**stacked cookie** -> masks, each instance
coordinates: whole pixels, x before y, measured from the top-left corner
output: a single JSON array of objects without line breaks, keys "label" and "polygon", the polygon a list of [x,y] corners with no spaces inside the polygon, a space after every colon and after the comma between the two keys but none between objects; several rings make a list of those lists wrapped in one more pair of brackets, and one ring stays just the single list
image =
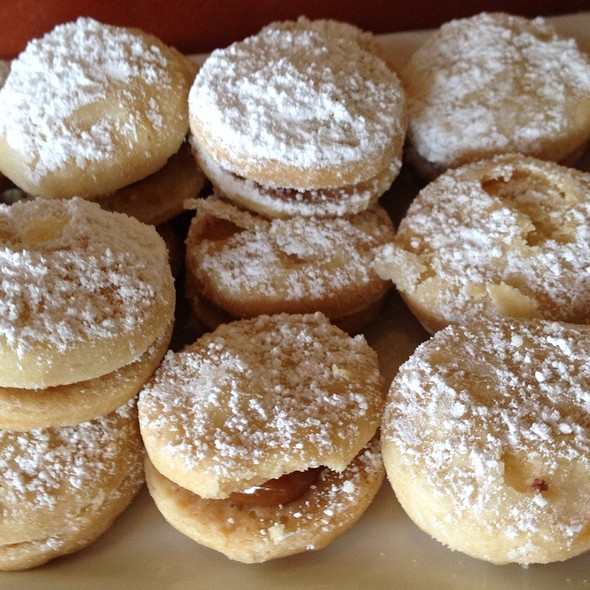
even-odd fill
[{"label": "stacked cookie", "polygon": [[185,141],[188,130],[187,96],[196,71],[195,64],[154,37],[136,29],[106,25],[89,18],[80,19],[58,26],[41,38],[33,40],[11,64],[10,71],[0,95],[0,170],[26,195],[49,198],[69,198],[77,196],[100,201],[107,208],[133,214],[146,223],[161,223],[182,211],[184,199],[196,196],[203,185],[203,176],[191,157]]},{"label": "stacked cookie", "polygon": [[376,266],[382,277],[391,279],[414,314],[430,333],[452,323],[468,323],[483,316],[536,318],[577,323],[590,323],[590,242],[587,237],[590,226],[590,175],[558,164],[519,154],[506,154],[449,170],[427,185],[414,199],[399,226],[394,240],[379,252]]},{"label": "stacked cookie", "polygon": [[376,355],[362,336],[351,337],[320,314],[282,314],[239,320],[219,326],[179,352],[170,352],[141,392],[138,403],[141,430],[149,459],[146,459],[146,479],[151,494],[163,515],[172,525],[192,539],[241,562],[253,563],[322,548],[353,525],[372,501],[384,477],[377,429],[382,415],[383,386]]},{"label": "stacked cookie", "polygon": [[357,333],[381,311],[384,297],[390,288],[390,282],[380,277],[372,268],[376,248],[392,242],[394,234],[393,224],[385,210],[377,205],[355,215],[329,218],[294,216],[287,218],[269,219],[239,208],[215,195],[197,203],[197,214],[191,223],[186,244],[187,297],[195,314],[209,330],[232,319],[253,317],[263,313],[301,313],[322,311],[337,325],[350,333]]},{"label": "stacked cookie", "polygon": [[468,18],[452,20],[439,28],[412,56],[400,73],[407,97],[409,118],[406,155],[411,165],[429,180],[445,170],[499,154],[515,152],[572,166],[581,156],[590,138],[590,63],[588,57],[578,46],[574,39],[563,37],[544,18],[530,19],[503,13],[481,13]]},{"label": "stacked cookie", "polygon": [[38,565],[54,557],[80,549],[104,531],[131,500],[143,482],[143,452],[134,398],[166,352],[173,324],[175,293],[165,245],[154,228],[121,214],[107,212],[87,200],[76,198],[67,200],[35,200],[0,206],[1,265],[3,270],[0,290],[0,462],[4,474],[0,494],[0,569],[21,569]]},{"label": "stacked cookie", "polygon": [[388,477],[402,506],[421,529],[451,548],[492,563],[547,563],[570,558],[590,549],[588,489],[590,466],[590,430],[588,415],[590,325],[506,318],[493,320],[481,319],[445,328],[419,347],[395,377],[387,400],[382,427],[382,450]]},{"label": "stacked cookie", "polygon": [[206,326],[213,327],[223,318],[251,317],[259,313],[320,311],[355,332],[374,316],[389,286],[371,270],[372,249],[391,240],[394,227],[376,202],[399,173],[406,123],[404,94],[397,76],[388,65],[372,36],[342,22],[302,20],[270,24],[256,35],[211,54],[201,68],[189,93],[189,120],[195,156],[216,190],[217,197],[200,207],[189,234],[187,255],[188,295]]}]

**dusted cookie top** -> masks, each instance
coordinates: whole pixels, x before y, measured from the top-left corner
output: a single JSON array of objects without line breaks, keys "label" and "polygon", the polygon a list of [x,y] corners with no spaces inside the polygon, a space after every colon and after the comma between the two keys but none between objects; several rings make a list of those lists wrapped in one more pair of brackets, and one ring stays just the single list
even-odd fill
[{"label": "dusted cookie top", "polygon": [[22,542],[29,539],[6,538],[7,529],[15,526],[19,519],[25,519],[26,523],[39,529],[39,534],[58,533],[51,527],[57,520],[54,511],[72,509],[67,505],[73,500],[79,510],[84,510],[84,504],[94,501],[97,488],[117,487],[133,470],[138,480],[142,480],[138,468],[141,463],[142,452],[136,422],[135,402],[132,401],[107,416],[74,426],[31,430],[27,432],[0,430],[0,464],[3,475],[3,485],[0,490],[3,511],[0,523],[0,537],[3,544]]},{"label": "dusted cookie top", "polygon": [[0,206],[0,265],[2,272],[0,283],[0,385],[10,387],[45,387],[93,378],[114,370],[132,361],[146,350],[165,330],[172,319],[174,308],[174,288],[165,245],[155,229],[124,215],[104,211],[96,204],[77,198],[69,200],[36,200]]},{"label": "dusted cookie top", "polygon": [[377,248],[391,241],[394,235],[393,225],[384,209],[377,206],[351,217],[325,219],[297,217],[268,220],[239,209],[214,197],[197,202],[198,212],[192,221],[187,240],[187,268],[200,293],[212,302],[237,317],[250,317],[264,313],[321,311],[331,318],[347,315],[363,309],[383,296],[391,284],[378,277],[371,265]]},{"label": "dusted cookie top", "polygon": [[468,326],[450,326],[419,347],[397,374],[387,399],[382,428],[383,453],[388,476],[403,506],[421,528],[452,548],[492,562],[542,563],[569,558],[589,548],[590,542],[587,532],[590,515],[587,493],[590,470],[590,357],[590,327],[537,320],[472,321]]},{"label": "dusted cookie top", "polygon": [[532,20],[500,13],[483,13],[469,18],[454,20],[445,24],[418,49],[400,73],[407,94],[409,119],[408,138],[420,161],[438,171],[499,153],[518,152],[560,162],[572,157],[586,142],[590,135],[590,63],[584,53],[579,50],[574,39],[561,38],[550,24],[540,18]]},{"label": "dusted cookie top", "polygon": [[377,269],[381,276],[391,278],[416,315],[428,330],[434,331],[452,322],[466,323],[483,315],[540,318],[590,324],[590,175],[552,163],[517,155],[504,155],[446,172],[421,191],[409,208],[399,227],[392,244],[384,247],[378,257]]},{"label": "dusted cookie top", "polygon": [[301,190],[352,185],[375,177],[400,158],[405,128],[405,101],[399,80],[383,60],[373,51],[346,27],[344,35],[340,35],[341,25],[328,21],[313,23],[303,19],[295,23],[279,23],[265,27],[260,33],[211,54],[198,74],[189,96],[189,110],[191,129],[201,148],[223,168],[257,182],[275,187],[289,187]]},{"label": "dusted cookie top", "polygon": [[135,400],[108,415],[70,427],[38,429],[25,432],[0,430],[0,468],[2,472],[2,485],[0,489],[0,570],[28,569],[44,563],[53,558],[82,549],[106,530],[131,501],[144,482],[143,462],[144,451],[138,426]]},{"label": "dusted cookie top", "polygon": [[153,37],[138,30],[105,25],[88,18],[80,18],[74,22],[60,25],[40,39],[33,40],[11,65],[10,73],[0,94],[0,168],[15,184],[34,195],[64,198],[74,196],[92,197],[108,193],[157,171],[180,146],[188,130],[187,98],[194,71],[185,58]]},{"label": "dusted cookie top", "polygon": [[323,314],[309,315],[289,315],[263,316],[222,325],[179,353],[170,352],[140,395],[138,406],[142,433],[150,459],[161,473],[200,496],[221,498],[288,473],[322,465],[341,472],[374,435],[381,416],[383,389],[376,356],[361,336],[353,338],[329,323]]}]

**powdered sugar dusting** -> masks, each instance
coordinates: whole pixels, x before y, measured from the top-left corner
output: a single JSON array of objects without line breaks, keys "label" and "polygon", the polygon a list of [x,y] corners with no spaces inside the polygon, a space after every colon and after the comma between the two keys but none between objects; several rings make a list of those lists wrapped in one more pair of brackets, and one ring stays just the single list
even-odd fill
[{"label": "powdered sugar dusting", "polygon": [[364,210],[378,199],[389,188],[401,169],[401,157],[395,158],[385,170],[377,176],[356,185],[337,188],[302,191],[281,187],[269,187],[243,177],[238,176],[224,169],[199,148],[193,137],[190,138],[193,148],[204,171],[213,183],[217,190],[229,198],[251,209],[277,217],[301,215],[306,217],[319,216],[340,216],[353,214]]},{"label": "powdered sugar dusting", "polygon": [[275,161],[305,169],[360,162],[371,155],[386,150],[405,124],[400,116],[404,108],[397,76],[375,55],[363,49],[350,35],[342,37],[328,34],[318,27],[297,27],[290,30],[280,26],[268,26],[257,35],[212,53],[201,68],[189,95],[189,114],[234,160],[218,162],[226,169],[234,171],[235,160],[262,162]]},{"label": "powdered sugar dusting", "polygon": [[102,211],[98,205],[77,198],[65,201],[27,201],[10,206],[0,205],[0,265],[3,269],[0,284],[0,335],[19,355],[42,343],[63,351],[78,343],[99,339],[119,338],[122,333],[130,332],[142,325],[146,314],[162,296],[167,276],[160,270],[168,268],[166,247],[155,230],[123,215]]},{"label": "powdered sugar dusting", "polygon": [[569,135],[573,127],[577,133],[590,125],[590,64],[586,56],[577,48],[575,40],[558,38],[551,25],[541,19],[530,21],[513,16],[483,13],[470,18],[452,21],[446,24],[417,51],[400,74],[407,92],[409,121],[408,135],[420,156],[430,162],[444,167],[453,166],[477,157],[513,151],[540,155],[549,137],[553,143]]},{"label": "powdered sugar dusting", "polygon": [[[135,447],[139,452],[140,446],[129,441],[139,440],[135,409],[135,400],[131,400],[111,415],[94,419],[76,426],[41,429],[24,432],[0,430],[0,468],[2,472],[2,485],[0,489],[0,500],[3,510],[3,519],[10,521],[20,513],[40,511],[51,512],[70,495],[79,493],[82,498],[88,495],[85,490],[100,487],[101,483],[121,470],[121,453]],[[141,482],[141,452],[136,457],[128,456],[129,465],[135,463],[135,477]],[[97,490],[96,501],[100,502],[100,495]]]},{"label": "powdered sugar dusting", "polygon": [[[218,286],[224,293],[236,298],[275,301],[298,301],[305,300],[326,301],[340,293],[381,282],[371,267],[375,248],[393,239],[394,229],[385,211],[379,208],[369,210],[352,217],[323,219],[298,217],[285,219],[265,220],[244,212],[241,213],[254,221],[235,226],[236,232],[221,242],[214,235],[190,238],[199,226],[200,218],[189,234],[188,261],[193,275],[215,290]],[[211,198],[200,203],[201,210],[197,215],[211,215],[217,219],[237,218],[229,214],[238,209]]]},{"label": "powdered sugar dusting", "polygon": [[[247,481],[249,477],[262,477],[262,482],[287,472],[319,465],[322,458],[338,470],[342,470],[351,458],[374,434],[382,402],[381,382],[375,354],[361,336],[352,338],[333,326],[320,314],[297,316],[282,315],[264,316],[223,325],[180,353],[168,353],[154,377],[141,393],[139,401],[140,422],[148,451],[153,443],[171,459],[182,462],[185,470],[204,469],[211,480]],[[152,439],[156,436],[162,439],[157,443]]]},{"label": "powdered sugar dusting", "polygon": [[[105,25],[88,18],[80,18],[73,22],[60,25],[42,38],[31,41],[17,59],[12,62],[10,73],[0,93],[0,132],[29,166],[31,178],[36,179],[67,164],[74,163],[83,169],[85,162],[113,158],[115,154],[116,137],[123,133],[133,137],[148,121],[155,131],[162,128],[163,121],[157,105],[153,102],[144,105],[142,112],[113,113],[109,116],[94,117],[91,128],[84,128],[86,118],[82,115],[84,108],[94,108],[115,89],[128,99],[132,94],[128,88],[133,80],[142,79],[147,84],[170,85],[171,81],[166,71],[169,63],[160,48],[127,29]],[[74,124],[74,115],[79,116],[79,124]]]},{"label": "powdered sugar dusting", "polygon": [[[511,539],[521,538],[521,547],[509,555],[511,560],[528,560],[531,548],[545,535],[552,534],[550,543],[570,545],[588,521],[588,508],[581,482],[586,481],[590,463],[590,429],[588,393],[590,389],[590,328],[542,321],[507,320],[448,327],[421,346],[401,368],[393,383],[386,405],[382,433],[384,444],[394,444],[402,461],[426,474],[434,496],[442,500],[448,511],[445,522],[451,527],[466,514],[471,514],[486,532]],[[531,546],[525,547],[523,533]],[[535,481],[544,483],[535,489]]]},{"label": "powdered sugar dusting", "polygon": [[[590,321],[590,176],[548,162],[516,156],[501,156],[494,159],[448,172],[426,187],[413,202],[399,227],[393,243],[380,252],[377,268],[382,276],[392,278],[401,291],[419,298],[421,290],[431,288],[437,312],[448,323],[487,314],[496,315],[517,315],[583,323]],[[526,306],[504,307],[502,293],[508,293],[508,301],[525,300]]]}]

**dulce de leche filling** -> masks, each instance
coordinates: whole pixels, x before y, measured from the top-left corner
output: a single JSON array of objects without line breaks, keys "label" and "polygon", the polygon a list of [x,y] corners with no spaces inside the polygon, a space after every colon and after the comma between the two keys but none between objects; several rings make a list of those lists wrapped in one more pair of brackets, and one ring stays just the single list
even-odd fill
[{"label": "dulce de leche filling", "polygon": [[301,497],[317,480],[323,468],[319,467],[308,469],[304,471],[297,471],[286,474],[278,478],[269,480],[261,485],[251,487],[240,492],[234,492],[229,497],[230,501],[237,504],[241,504],[263,506],[276,506],[288,503]]}]

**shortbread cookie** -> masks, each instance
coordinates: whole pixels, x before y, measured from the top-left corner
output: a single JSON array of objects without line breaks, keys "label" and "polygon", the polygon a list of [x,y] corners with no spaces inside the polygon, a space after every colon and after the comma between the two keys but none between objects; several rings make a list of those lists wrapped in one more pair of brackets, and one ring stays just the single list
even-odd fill
[{"label": "shortbread cookie", "polygon": [[143,468],[144,451],[138,426],[135,402],[132,401],[109,415],[71,427],[40,429],[23,432],[0,430],[0,463],[2,470],[2,484],[0,488],[0,570],[20,570],[38,566],[56,557],[81,550],[109,528],[115,519],[128,506],[144,481]]},{"label": "shortbread cookie", "polygon": [[580,156],[590,136],[590,62],[573,39],[559,36],[551,24],[540,18],[532,20],[502,13],[483,13],[467,18],[454,20],[445,24],[418,49],[400,73],[408,100],[408,158],[422,174],[430,178],[449,168],[501,153],[517,152],[570,165]]},{"label": "shortbread cookie", "polygon": [[420,528],[451,548],[493,563],[546,563],[569,558],[590,549],[590,505],[586,496],[590,474],[590,435],[588,391],[590,380],[590,326],[533,320],[476,320],[464,326],[449,326],[420,347],[400,369],[391,386],[382,424],[382,446],[386,472],[401,505]]},{"label": "shortbread cookie", "polygon": [[215,197],[197,201],[197,211],[188,233],[186,251],[187,281],[187,295],[197,316],[208,328],[214,328],[222,321],[284,312],[305,313],[320,311],[348,331],[357,332],[376,316],[392,282],[380,278],[372,268],[375,249],[393,240],[394,227],[385,210],[377,205],[355,216],[326,219],[298,217],[268,220],[238,208]]},{"label": "shortbread cookie", "polygon": [[232,559],[246,563],[257,563],[280,557],[323,548],[353,525],[363,514],[381,486],[384,478],[383,464],[378,439],[372,442],[341,472],[323,469],[303,495],[280,506],[272,505],[242,504],[222,499],[205,499],[177,485],[159,473],[146,458],[146,479],[150,493],[160,511],[171,525],[190,538],[205,546],[215,549]]},{"label": "shortbread cookie", "polygon": [[189,121],[197,156],[214,184],[220,179],[229,179],[236,190],[229,195],[243,206],[270,216],[303,215],[339,215],[358,212],[375,201],[399,171],[406,124],[405,97],[398,77],[377,53],[353,34],[340,34],[341,25],[332,21],[311,22],[302,18],[296,22],[278,23],[267,26],[257,34],[211,54],[198,73],[189,95]]},{"label": "shortbread cookie", "polygon": [[[261,561],[314,547],[310,532],[315,530],[319,547],[350,526],[368,504],[379,486],[378,442],[371,443],[381,419],[383,386],[376,355],[362,336],[352,337],[329,323],[323,313],[305,315],[283,314],[233,322],[205,335],[179,353],[169,353],[140,394],[138,404],[142,436],[155,473],[148,465],[156,500],[165,504],[163,511],[176,524],[188,508],[190,517],[183,532],[195,531],[194,539],[245,562]],[[226,539],[219,539],[214,529],[225,525],[220,521],[208,527],[207,520],[241,512],[246,529],[259,529],[251,544],[243,546],[239,522],[228,528]],[[338,513],[338,524],[325,531],[310,522],[311,505]],[[292,528],[297,518],[292,502],[301,503],[303,543]],[[266,510],[263,523],[258,523],[253,505],[269,504],[277,510]],[[272,481],[286,482],[289,494],[277,498]],[[359,501],[358,509],[340,512],[338,507]],[[207,500],[215,500],[212,515],[201,509]],[[161,478],[156,471],[187,492],[179,490]],[[297,484],[302,476],[307,478],[302,487]],[[314,497],[316,493],[332,499],[328,507],[326,497]]]},{"label": "shortbread cookie", "polygon": [[10,72],[0,93],[0,170],[19,187],[32,195],[56,198],[78,196],[90,198],[107,194],[156,172],[179,149],[188,131],[188,92],[197,67],[187,58],[150,35],[138,30],[103,24],[89,18],[82,17],[75,21],[59,25],[40,39],[32,40],[25,49],[11,64]]},{"label": "shortbread cookie", "polygon": [[167,351],[172,332],[172,321],[167,328],[146,351],[133,362],[105,375],[90,380],[40,389],[28,389],[0,387],[0,429],[21,431],[60,426],[73,426],[110,413],[137,395],[139,391],[157,367]]},{"label": "shortbread cookie", "polygon": [[41,199],[0,206],[0,265],[3,270],[0,285],[0,387],[43,388],[91,379],[111,372],[136,360],[167,328],[174,316],[175,292],[165,244],[154,228],[125,215],[104,211],[98,205],[76,197],[70,200],[51,200]]},{"label": "shortbread cookie", "polygon": [[502,316],[540,318],[577,323],[590,323],[590,175],[557,164],[519,155],[504,155],[446,172],[423,189],[412,203],[400,224],[392,244],[385,246],[377,257],[377,270],[382,277],[392,279],[405,301],[426,329],[433,332],[450,323],[468,323],[481,316]]}]

